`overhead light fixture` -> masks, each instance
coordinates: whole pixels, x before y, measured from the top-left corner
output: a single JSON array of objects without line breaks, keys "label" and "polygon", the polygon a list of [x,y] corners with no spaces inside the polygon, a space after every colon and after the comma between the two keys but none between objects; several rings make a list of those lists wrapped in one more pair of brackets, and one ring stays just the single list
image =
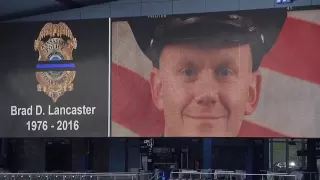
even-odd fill
[{"label": "overhead light fixture", "polygon": [[295,0],[276,0],[276,3],[279,4],[284,4],[291,3]]}]

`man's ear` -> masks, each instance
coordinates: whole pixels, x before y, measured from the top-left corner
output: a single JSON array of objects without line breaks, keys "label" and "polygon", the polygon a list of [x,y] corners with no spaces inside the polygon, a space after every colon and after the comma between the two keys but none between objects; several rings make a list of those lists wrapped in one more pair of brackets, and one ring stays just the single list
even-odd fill
[{"label": "man's ear", "polygon": [[248,97],[247,100],[245,110],[245,115],[251,115],[255,110],[258,104],[260,97],[261,88],[262,78],[261,73],[258,71],[256,71],[252,73],[251,81],[249,85]]},{"label": "man's ear", "polygon": [[160,73],[159,69],[155,68],[153,68],[150,74],[150,78],[149,80],[151,89],[152,97],[154,103],[157,108],[162,111],[163,109],[163,87],[162,83],[160,79]]}]

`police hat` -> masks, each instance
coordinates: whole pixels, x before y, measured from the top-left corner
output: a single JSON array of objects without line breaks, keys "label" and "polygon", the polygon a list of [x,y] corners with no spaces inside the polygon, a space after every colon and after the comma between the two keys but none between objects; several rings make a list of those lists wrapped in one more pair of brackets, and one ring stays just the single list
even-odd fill
[{"label": "police hat", "polygon": [[196,15],[181,15],[155,19],[144,17],[130,19],[128,22],[132,30],[136,40],[140,48],[153,63],[153,67],[159,67],[159,58],[164,46],[168,44],[190,42],[204,42],[217,45],[250,44],[253,57],[253,71],[257,70],[263,57],[271,48],[275,42],[282,28],[287,16],[287,12],[286,9],[273,9],[271,10],[243,11],[232,13],[228,12],[218,13],[211,13]]}]

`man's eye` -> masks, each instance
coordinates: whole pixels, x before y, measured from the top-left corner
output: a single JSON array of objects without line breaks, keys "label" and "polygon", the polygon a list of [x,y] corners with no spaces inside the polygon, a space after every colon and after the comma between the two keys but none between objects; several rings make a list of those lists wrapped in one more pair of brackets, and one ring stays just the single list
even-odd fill
[{"label": "man's eye", "polygon": [[222,68],[218,68],[216,71],[216,74],[219,76],[223,76],[221,77],[226,76],[227,76],[231,75],[232,71],[229,69],[225,67],[220,67]]},{"label": "man's eye", "polygon": [[184,75],[187,76],[191,76],[195,75],[195,70],[191,68],[187,68],[189,69],[185,69],[183,72]]}]

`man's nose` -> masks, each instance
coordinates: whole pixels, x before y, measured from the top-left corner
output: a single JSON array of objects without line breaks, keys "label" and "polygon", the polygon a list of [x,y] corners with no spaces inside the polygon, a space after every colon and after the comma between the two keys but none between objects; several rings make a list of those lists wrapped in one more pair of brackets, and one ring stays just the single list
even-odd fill
[{"label": "man's nose", "polygon": [[216,103],[219,97],[218,96],[219,88],[219,84],[212,74],[208,75],[205,75],[197,80],[195,91],[195,100],[197,104],[201,105],[208,106],[212,105]]}]

